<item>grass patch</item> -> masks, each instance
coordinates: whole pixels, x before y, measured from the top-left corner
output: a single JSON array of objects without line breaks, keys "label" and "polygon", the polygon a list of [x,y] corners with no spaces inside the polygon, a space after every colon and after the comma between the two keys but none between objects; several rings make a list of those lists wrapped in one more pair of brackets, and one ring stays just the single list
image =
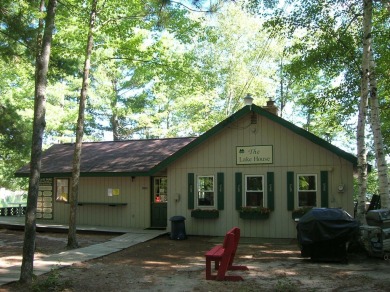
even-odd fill
[{"label": "grass patch", "polygon": [[37,278],[34,279],[31,287],[33,292],[55,291],[61,291],[72,286],[72,282],[70,280],[64,279],[61,278],[60,270],[58,269],[52,269],[49,273],[44,276]]},{"label": "grass patch", "polygon": [[290,279],[286,278],[285,278],[277,281],[277,283],[274,288],[273,291],[276,292],[295,292],[299,291],[299,288],[297,284],[292,282]]}]

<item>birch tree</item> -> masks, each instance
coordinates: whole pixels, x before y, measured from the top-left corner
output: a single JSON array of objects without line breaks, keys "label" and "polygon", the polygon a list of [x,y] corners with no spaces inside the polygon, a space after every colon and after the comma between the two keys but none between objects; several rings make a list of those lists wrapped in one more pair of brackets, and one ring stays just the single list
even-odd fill
[{"label": "birch tree", "polygon": [[[379,99],[378,92],[385,89],[389,79],[388,70],[389,65],[388,48],[383,47],[382,43],[387,41],[389,32],[388,21],[388,1],[370,0],[326,1],[311,0],[313,1],[295,1],[291,11],[279,11],[269,23],[271,28],[279,27],[280,32],[285,32],[290,38],[298,33],[299,37],[285,51],[295,54],[293,61],[284,68],[296,79],[294,86],[306,80],[311,87],[321,87],[322,80],[328,80],[317,96],[321,95],[321,105],[314,108],[317,117],[322,121],[327,121],[323,112],[331,113],[346,131],[352,128],[349,121],[358,115],[358,125],[356,129],[358,165],[359,172],[358,209],[359,217],[363,217],[367,191],[367,147],[373,147],[375,154],[375,160],[379,176],[378,187],[383,207],[389,207],[388,171],[385,156],[383,137],[387,132],[382,133],[380,117],[380,107],[386,108],[386,99]],[[373,140],[366,140],[366,126],[371,126]],[[309,94],[307,98],[302,99],[313,106],[313,100]],[[302,86],[300,90],[303,95],[308,91],[308,87]],[[382,73],[378,79],[376,75],[377,70],[376,63],[380,66],[378,71]],[[326,105],[333,99],[338,107]],[[313,73],[322,78],[312,78]],[[377,41],[372,41],[375,36]]]},{"label": "birch tree", "polygon": [[373,0],[363,0],[363,9],[364,13],[363,22],[363,47],[367,47],[363,56],[363,64],[368,65],[368,69],[363,67],[363,74],[368,75],[363,77],[368,85],[370,102],[370,124],[374,139],[374,143],[375,155],[378,172],[379,195],[380,195],[382,208],[390,208],[389,195],[389,188],[388,169],[384,150],[384,146],[381,128],[380,114],[377,85],[376,70],[376,65],[374,57],[372,42],[372,26],[373,4]]},{"label": "birch tree", "polygon": [[81,157],[84,126],[84,117],[85,105],[87,97],[87,92],[89,84],[89,75],[91,64],[91,57],[93,46],[93,38],[97,13],[97,8],[98,0],[92,0],[88,36],[83,73],[82,84],[79,101],[79,110],[76,133],[76,139],[73,159],[72,184],[71,186],[70,201],[69,228],[67,248],[78,248],[77,235],[76,237],[77,226],[76,222],[77,218],[78,192],[79,192],[80,165]]},{"label": "birch tree", "polygon": [[[35,246],[36,224],[36,211],[39,186],[42,152],[42,143],[45,126],[46,83],[50,57],[52,37],[57,4],[57,0],[50,0],[46,12],[45,25],[42,18],[39,22],[39,29],[44,28],[43,36],[39,33],[37,39],[37,47],[35,81],[34,113],[33,128],[30,169],[29,184],[27,206],[25,220],[25,228],[23,250],[23,256],[21,268],[20,283],[31,284],[32,280]],[[45,1],[42,0],[40,4],[40,12],[45,11]]]},{"label": "birch tree", "polygon": [[361,223],[365,223],[365,208],[367,188],[367,169],[368,169],[366,144],[365,133],[368,103],[369,85],[369,66],[370,44],[370,37],[368,37],[371,30],[371,23],[366,21],[367,14],[364,15],[363,38],[363,52],[362,65],[361,88],[361,94],[359,104],[359,108],[357,130],[357,145],[358,167],[358,205],[356,217]]}]

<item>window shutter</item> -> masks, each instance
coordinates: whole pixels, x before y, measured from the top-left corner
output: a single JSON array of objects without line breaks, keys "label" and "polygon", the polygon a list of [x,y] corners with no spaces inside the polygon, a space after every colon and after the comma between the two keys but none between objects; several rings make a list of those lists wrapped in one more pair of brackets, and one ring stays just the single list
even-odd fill
[{"label": "window shutter", "polygon": [[223,210],[224,208],[224,173],[217,173],[217,206],[218,210]]},{"label": "window shutter", "polygon": [[329,204],[328,203],[328,199],[329,195],[328,190],[328,171],[321,171],[320,175],[321,185],[321,207],[328,208]]},{"label": "window shutter", "polygon": [[287,172],[287,210],[292,211],[294,208],[294,172]]},{"label": "window shutter", "polygon": [[274,172],[267,172],[267,206],[272,212],[274,209]]},{"label": "window shutter", "polygon": [[235,185],[236,203],[236,210],[238,210],[241,208],[242,204],[242,188],[243,190],[242,183],[242,173],[238,172],[236,173],[235,174]]},{"label": "window shutter", "polygon": [[194,203],[195,197],[194,192],[195,188],[194,185],[195,181],[195,177],[194,173],[188,173],[188,209],[194,209]]}]

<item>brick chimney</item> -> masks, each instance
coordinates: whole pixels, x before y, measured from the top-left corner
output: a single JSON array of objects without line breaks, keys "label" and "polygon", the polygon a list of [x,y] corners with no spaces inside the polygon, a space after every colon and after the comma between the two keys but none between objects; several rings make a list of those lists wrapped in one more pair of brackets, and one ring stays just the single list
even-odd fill
[{"label": "brick chimney", "polygon": [[267,105],[262,108],[273,114],[278,116],[278,107],[276,106],[274,101],[270,99],[271,100],[267,101]]}]

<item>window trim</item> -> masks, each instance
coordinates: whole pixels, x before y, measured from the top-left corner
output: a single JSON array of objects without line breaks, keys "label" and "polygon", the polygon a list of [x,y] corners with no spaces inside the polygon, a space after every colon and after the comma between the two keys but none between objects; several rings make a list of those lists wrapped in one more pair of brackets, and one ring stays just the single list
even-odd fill
[{"label": "window trim", "polygon": [[[216,184],[215,175],[197,175],[196,178],[196,191],[195,204],[196,208],[203,209],[216,209],[217,207],[217,199]],[[203,177],[208,177],[213,179],[213,187],[212,191],[208,190],[207,192],[213,193],[213,205],[201,205],[199,204],[200,184],[200,178],[205,178]]]},{"label": "window trim", "polygon": [[[244,182],[243,199],[242,206],[250,208],[251,207],[255,208],[258,207],[265,207],[267,206],[266,195],[266,186],[267,188],[266,180],[266,176],[263,174],[245,174],[244,177]],[[246,202],[247,196],[247,191],[248,193],[247,186],[247,177],[262,177],[262,189],[261,191],[263,195],[263,199],[262,201],[263,205],[261,206],[247,206]],[[248,192],[252,192],[254,191],[250,191]]]},{"label": "window trim", "polygon": [[[303,193],[308,192],[306,193],[312,192],[310,193],[315,192],[315,205],[309,207],[316,207],[318,206],[319,198],[319,188],[318,190],[319,183],[318,178],[318,174],[314,173],[299,173],[296,178],[297,180],[297,188],[296,186],[297,194],[297,207],[299,208],[303,207],[307,207],[307,205],[300,205],[300,201],[299,199],[300,193]],[[300,182],[299,178],[302,176],[314,176],[315,178],[315,189],[313,190],[300,190]]]},{"label": "window trim", "polygon": [[[55,178],[55,201],[58,202],[69,203],[70,185],[70,179],[68,178]],[[67,188],[66,199],[60,199],[63,197],[58,195],[58,181],[61,181],[59,180],[66,181],[67,181]]]}]

